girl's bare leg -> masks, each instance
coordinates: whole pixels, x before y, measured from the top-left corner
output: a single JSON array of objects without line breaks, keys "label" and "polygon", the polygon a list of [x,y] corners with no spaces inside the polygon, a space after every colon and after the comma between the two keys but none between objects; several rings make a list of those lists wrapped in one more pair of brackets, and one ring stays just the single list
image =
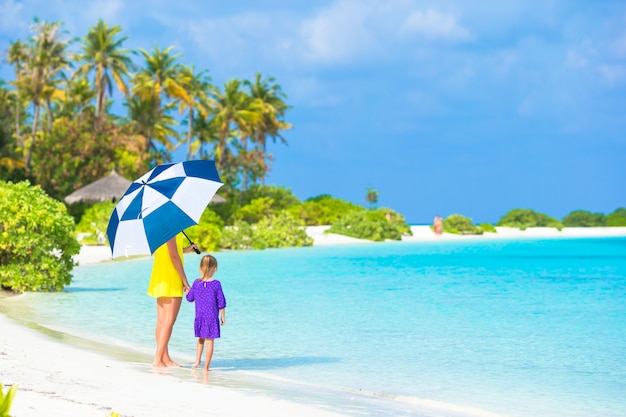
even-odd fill
[{"label": "girl's bare leg", "polygon": [[196,362],[191,367],[195,368],[199,367],[201,360],[202,353],[204,348],[205,339],[203,338],[198,338],[196,350]]},{"label": "girl's bare leg", "polygon": [[206,339],[206,358],[204,368],[205,372],[209,370],[210,364],[212,358],[214,347],[214,339]]},{"label": "girl's bare leg", "polygon": [[180,366],[169,357],[168,345],[172,332],[182,301],[182,297],[159,297],[157,300],[157,310],[156,339],[156,351],[153,366],[157,367],[174,366]]}]

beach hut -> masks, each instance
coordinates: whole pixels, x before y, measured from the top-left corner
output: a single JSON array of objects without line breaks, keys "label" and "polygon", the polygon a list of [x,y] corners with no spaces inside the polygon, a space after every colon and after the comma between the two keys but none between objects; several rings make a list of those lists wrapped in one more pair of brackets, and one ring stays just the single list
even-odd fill
[{"label": "beach hut", "polygon": [[119,200],[131,184],[131,181],[119,175],[113,169],[112,172],[107,176],[76,190],[67,196],[64,199],[67,204],[71,204],[79,202],[86,202],[93,203]]},{"label": "beach hut", "polygon": [[225,203],[226,201],[227,200],[223,197],[216,194],[215,194],[211,200],[209,204],[216,204]]}]

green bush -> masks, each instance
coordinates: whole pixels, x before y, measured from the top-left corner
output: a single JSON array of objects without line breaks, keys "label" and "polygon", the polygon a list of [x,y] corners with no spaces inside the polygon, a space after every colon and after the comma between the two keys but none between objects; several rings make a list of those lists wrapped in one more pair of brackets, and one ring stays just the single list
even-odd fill
[{"label": "green bush", "polygon": [[483,223],[478,226],[483,232],[488,233],[497,233],[497,231],[495,227],[491,224],[487,223]]},{"label": "green bush", "polygon": [[563,218],[562,222],[565,227],[602,227],[606,226],[607,219],[605,215],[601,213],[592,213],[588,211],[582,210],[573,211]]},{"label": "green bush", "polygon": [[96,203],[86,208],[84,211],[80,221],[76,226],[76,232],[82,236],[81,243],[88,245],[103,245],[107,243],[108,239],[106,235],[107,226],[112,213],[115,207],[116,203],[110,202],[103,202],[101,203]]},{"label": "green bush", "polygon": [[447,233],[456,234],[469,234],[478,235],[483,234],[483,230],[472,223],[472,221],[470,218],[463,216],[459,214],[453,214],[443,219],[443,231]]},{"label": "green bush", "polygon": [[242,207],[235,212],[233,216],[235,220],[241,220],[251,224],[257,223],[262,219],[271,216],[274,212],[274,200],[269,197],[260,197],[254,199],[248,204]]},{"label": "green bush", "polygon": [[254,200],[260,198],[269,198],[273,200],[272,207],[276,211],[285,209],[289,207],[300,203],[299,199],[292,193],[290,189],[282,186],[275,186],[255,184],[241,194],[238,198],[239,201],[242,206],[249,204]]},{"label": "green bush", "polygon": [[607,216],[607,226],[616,227],[626,227],[626,208],[618,208]]},{"label": "green bush", "polygon": [[0,182],[0,287],[18,292],[29,291],[59,291],[71,282],[72,277],[70,273],[74,266],[73,256],[79,253],[80,247],[74,236],[74,219],[68,214],[64,204],[51,198],[38,186],[31,186],[28,181],[14,183]]},{"label": "green bush", "polygon": [[403,225],[387,220],[385,212],[378,210],[362,210],[349,212],[336,220],[326,232],[338,234],[360,239],[365,239],[374,241],[395,240],[401,240],[404,227],[409,227],[405,224]]},{"label": "green bush", "polygon": [[288,247],[311,246],[314,240],[306,234],[304,222],[285,211],[280,211],[268,217],[253,225],[241,220],[236,221],[234,225],[223,230],[220,244],[222,248],[235,250],[246,249],[259,249]]},{"label": "green bush", "polygon": [[561,222],[545,214],[536,212],[530,209],[512,209],[499,220],[497,226],[520,228],[518,229],[523,230],[529,227],[554,227],[561,231],[563,226]]},{"label": "green bush", "polygon": [[257,223],[253,229],[252,246],[255,249],[290,247],[312,246],[314,240],[306,234],[304,221],[295,217],[286,211],[281,211],[274,215],[264,219]]},{"label": "green bush", "polygon": [[403,215],[399,213],[397,213],[393,210],[389,208],[378,208],[377,210],[384,215],[386,220],[390,221],[393,225],[402,235],[407,236],[412,236],[413,233],[410,227],[407,223]]},{"label": "green bush", "polygon": [[223,220],[211,209],[207,207],[204,211],[200,219],[199,224],[191,227],[186,232],[186,233],[192,241],[198,245],[202,251],[216,251],[220,249],[220,242],[222,238],[222,231],[224,228]]},{"label": "green bush", "polygon": [[307,226],[320,225],[331,225],[340,217],[345,215],[350,212],[355,211],[362,211],[366,210],[365,208],[327,195],[321,195],[308,199],[300,204],[289,207],[288,211],[295,216],[304,220]]},{"label": "green bush", "polygon": [[220,245],[223,249],[240,250],[252,249],[252,240],[253,230],[252,226],[244,221],[235,221],[234,225],[224,228],[220,241]]}]

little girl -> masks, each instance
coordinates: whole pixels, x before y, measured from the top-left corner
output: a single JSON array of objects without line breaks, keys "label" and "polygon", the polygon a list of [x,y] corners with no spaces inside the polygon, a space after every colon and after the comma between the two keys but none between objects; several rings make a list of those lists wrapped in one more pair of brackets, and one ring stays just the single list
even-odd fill
[{"label": "little girl", "polygon": [[205,365],[204,370],[208,372],[213,353],[214,345],[214,339],[220,337],[220,325],[225,325],[225,313],[226,301],[222,289],[221,284],[218,280],[212,279],[217,269],[217,259],[210,255],[205,255],[201,260],[200,264],[201,278],[195,280],[186,296],[187,301],[191,302],[195,302],[195,308],[196,314],[194,326],[195,330],[195,335],[198,339],[196,351],[196,361],[193,366],[195,368],[200,365],[202,353],[206,342],[207,346]]}]

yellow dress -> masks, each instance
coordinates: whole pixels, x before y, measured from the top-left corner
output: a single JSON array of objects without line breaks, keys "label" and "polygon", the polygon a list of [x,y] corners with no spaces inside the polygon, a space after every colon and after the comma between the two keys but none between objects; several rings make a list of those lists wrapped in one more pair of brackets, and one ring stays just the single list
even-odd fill
[{"label": "yellow dress", "polygon": [[[181,277],[175,268],[172,261],[167,246],[166,242],[154,252],[154,259],[150,282],[147,294],[155,298],[164,297],[183,297],[183,285]],[[182,233],[176,236],[176,242],[179,255],[184,266],[183,247],[184,242]]]}]

